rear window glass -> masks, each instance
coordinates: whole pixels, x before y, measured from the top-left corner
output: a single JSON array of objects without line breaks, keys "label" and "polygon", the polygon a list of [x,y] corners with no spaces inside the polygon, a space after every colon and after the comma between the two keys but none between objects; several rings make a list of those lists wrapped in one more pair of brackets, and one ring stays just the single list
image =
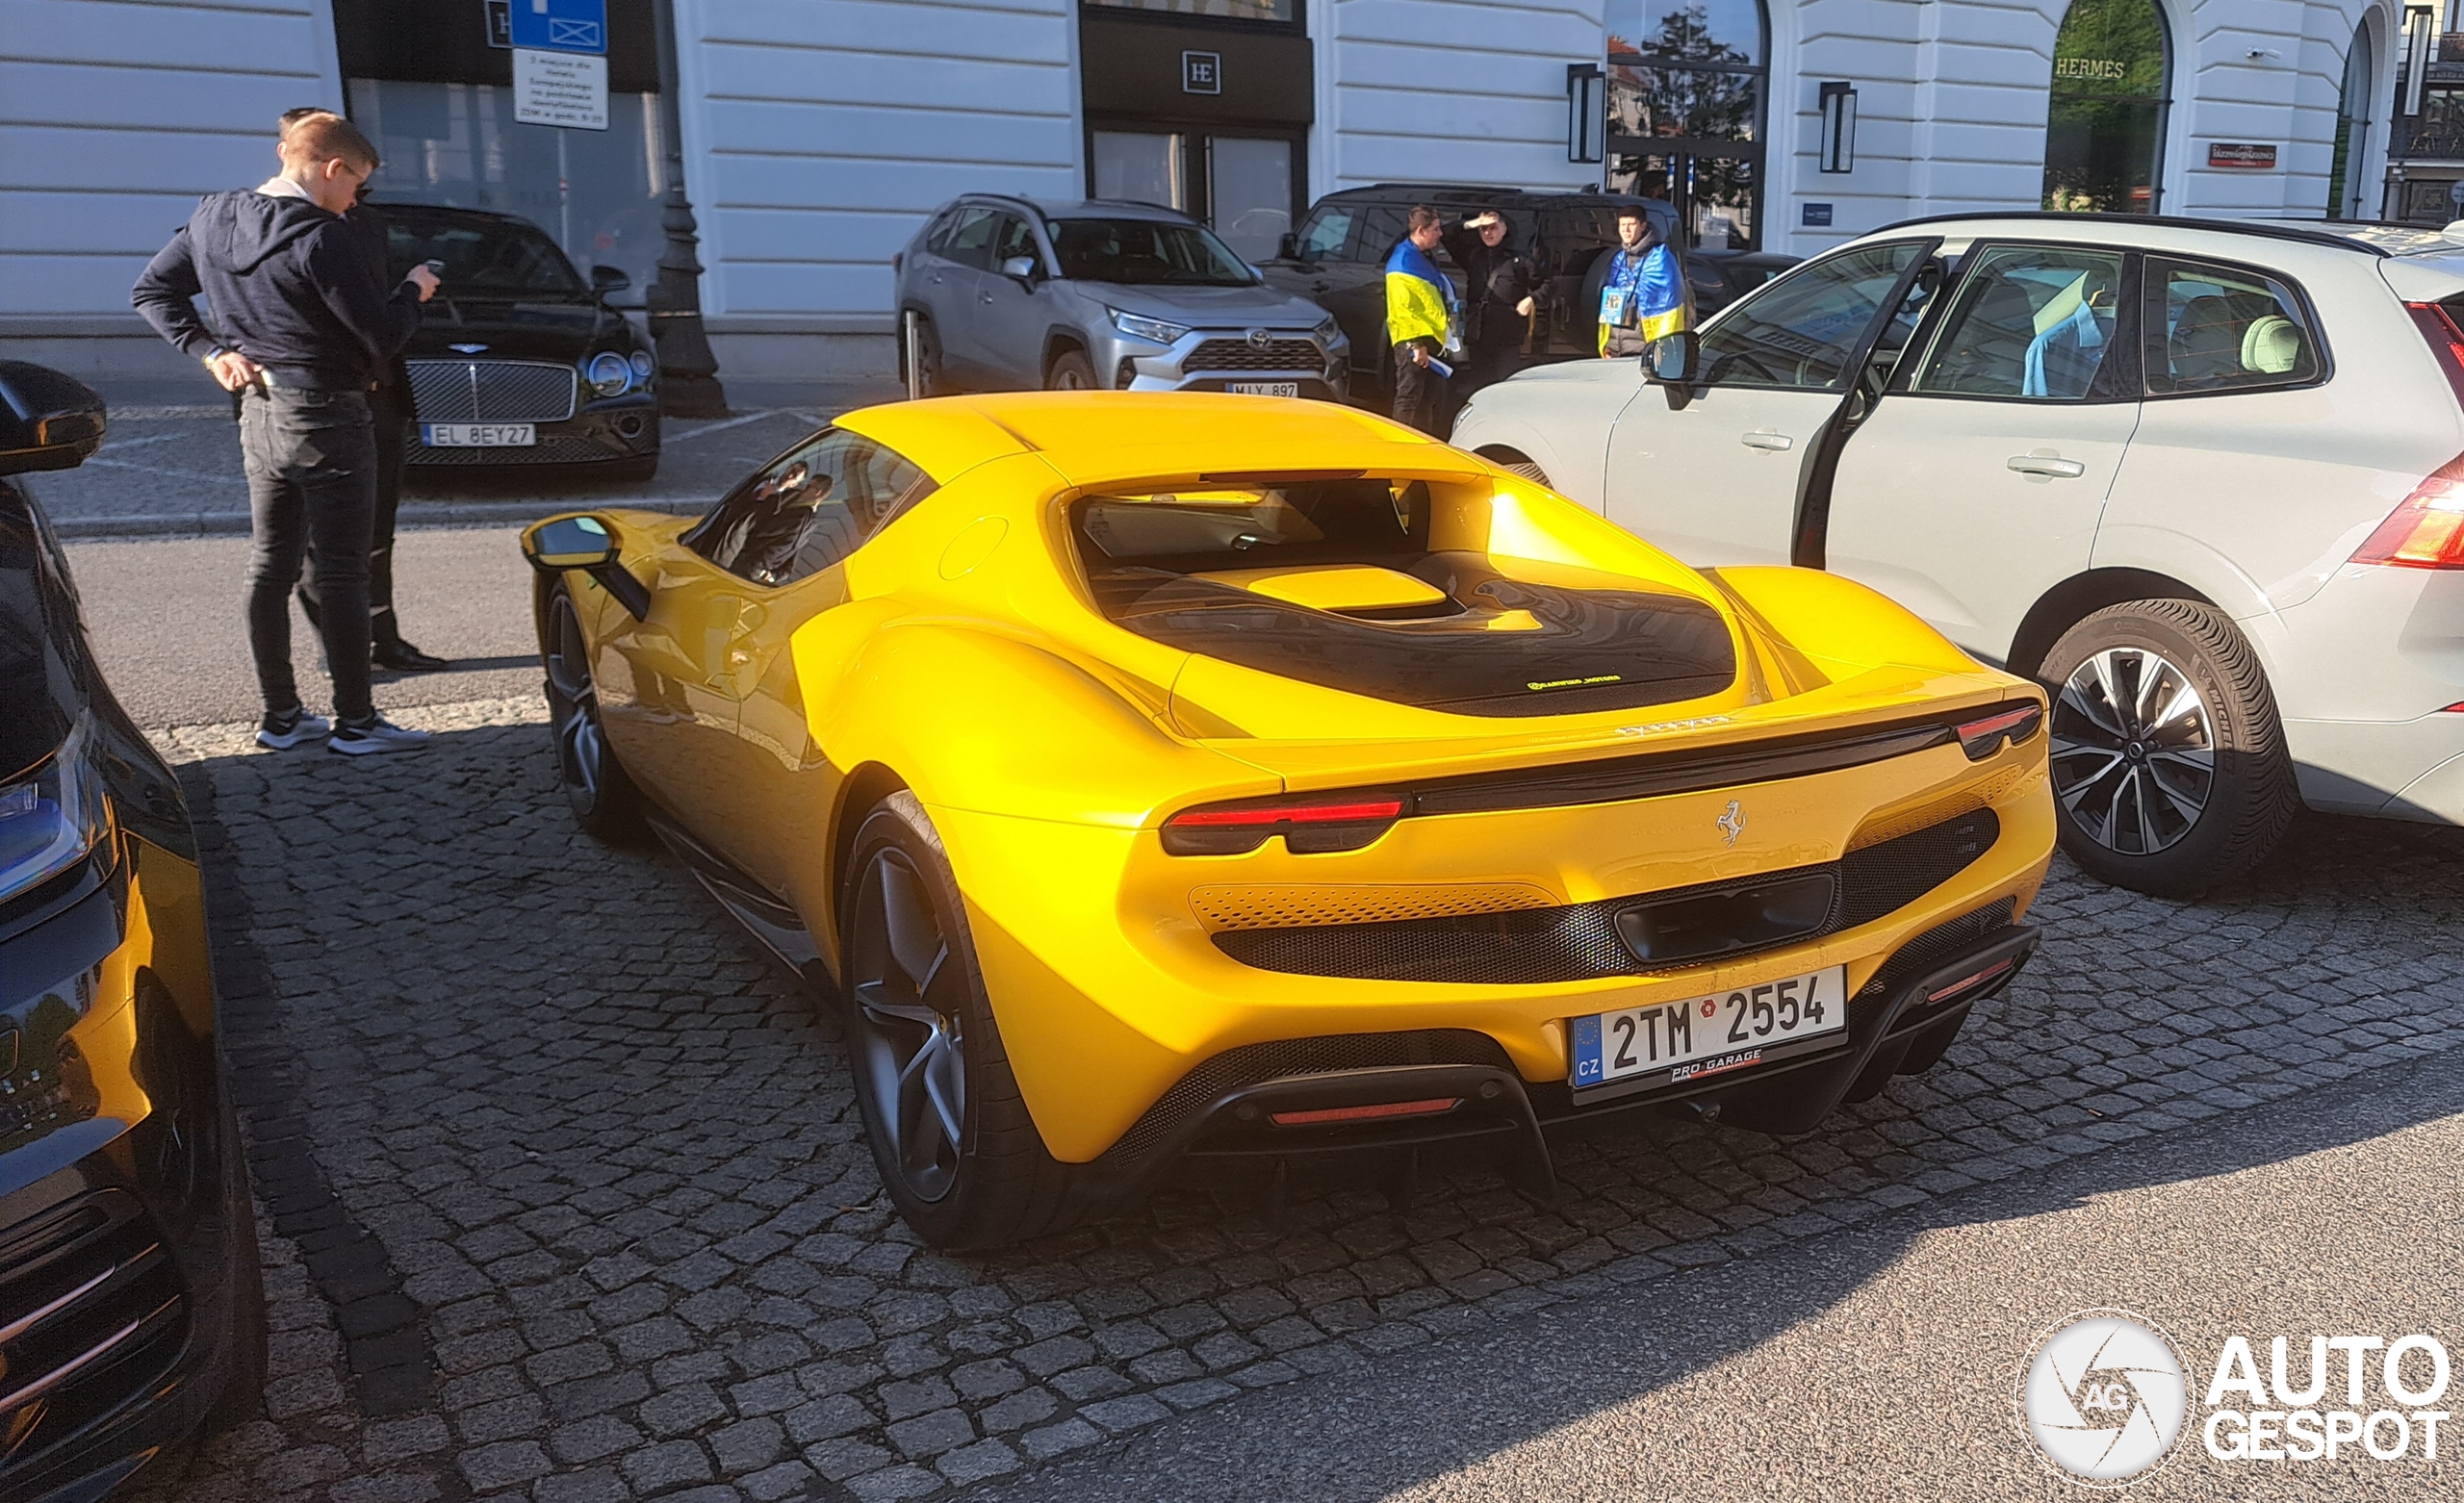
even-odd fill
[{"label": "rear window glass", "polygon": [[1668,703],[1719,692],[1734,679],[1733,646],[1725,621],[1703,600],[1615,574],[1526,566],[1449,545],[1475,530],[1464,508],[1486,508],[1486,493],[1473,487],[1363,477],[1270,483],[1136,497],[1086,497],[1070,505],[1071,531],[1098,608],[1114,624],[1165,645],[1303,682],[1399,703],[1475,716],[1552,716]]},{"label": "rear window glass", "polygon": [[2323,368],[2302,301],[2285,283],[2251,270],[2150,257],[2145,268],[2146,386],[2152,395],[2232,392],[2306,384],[2320,378]]}]

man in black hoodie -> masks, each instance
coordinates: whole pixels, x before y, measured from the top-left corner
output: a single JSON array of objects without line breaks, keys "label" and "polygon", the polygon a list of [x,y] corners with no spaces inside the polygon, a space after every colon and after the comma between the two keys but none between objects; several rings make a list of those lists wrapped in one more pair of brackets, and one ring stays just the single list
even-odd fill
[{"label": "man in black hoodie", "polygon": [[[132,301],[160,333],[241,396],[243,455],[250,488],[253,542],[246,610],[251,648],[267,710],[257,740],[279,750],[328,736],[328,750],[354,754],[412,749],[427,739],[382,719],[372,705],[368,596],[376,458],[368,390],[419,326],[420,307],[439,284],[424,267],[392,289],[367,234],[344,217],[378,163],[374,149],[349,121],[328,115],[303,123],[281,140],[281,173],[254,190],[210,194],[138,280]],[[304,710],[290,667],[290,597],[305,556],[313,556],[324,608],[320,624],[333,683],[336,725]],[[210,300],[219,334],[198,317],[192,300],[200,292]]]}]

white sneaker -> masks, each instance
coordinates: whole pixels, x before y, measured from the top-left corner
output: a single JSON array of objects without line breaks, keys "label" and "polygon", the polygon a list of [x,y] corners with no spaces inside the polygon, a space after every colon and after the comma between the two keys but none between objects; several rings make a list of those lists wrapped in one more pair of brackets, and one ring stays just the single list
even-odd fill
[{"label": "white sneaker", "polygon": [[363,724],[345,722],[335,727],[328,742],[328,752],[351,755],[359,755],[417,750],[426,747],[431,739],[427,733],[399,726],[379,715]]},{"label": "white sneaker", "polygon": [[279,717],[270,714],[263,719],[255,737],[258,744],[273,750],[289,750],[311,740],[324,738],[331,734],[333,727],[329,720],[295,707],[287,716]]}]

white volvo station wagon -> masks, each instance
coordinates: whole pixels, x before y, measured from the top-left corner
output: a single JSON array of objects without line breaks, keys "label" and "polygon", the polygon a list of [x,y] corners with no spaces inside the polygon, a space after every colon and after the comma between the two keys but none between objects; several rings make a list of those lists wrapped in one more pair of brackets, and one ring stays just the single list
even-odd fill
[{"label": "white volvo station wagon", "polygon": [[2157,894],[2190,894],[2253,867],[2281,836],[2297,807],[2464,825],[2464,231],[2058,214],[1917,220],[1874,233],[1794,268],[1714,317],[1698,337],[1658,345],[1654,370],[1627,360],[1541,367],[1479,393],[1456,421],[1453,443],[1528,474],[1699,566],[1792,562],[1852,576],[1900,600],[1979,657],[2038,677],[2053,695],[2051,765],[2066,847],[2083,866],[2115,882]]}]

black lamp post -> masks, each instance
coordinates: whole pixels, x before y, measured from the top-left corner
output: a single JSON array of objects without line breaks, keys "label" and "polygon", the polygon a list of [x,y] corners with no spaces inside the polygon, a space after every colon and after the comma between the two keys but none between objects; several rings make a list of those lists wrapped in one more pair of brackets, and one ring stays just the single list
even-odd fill
[{"label": "black lamp post", "polygon": [[666,185],[662,219],[667,240],[657,264],[658,276],[645,292],[645,300],[659,357],[662,412],[677,417],[711,418],[727,416],[725,395],[700,310],[697,224],[685,191],[680,129],[680,87],[674,0],[654,0]]}]

